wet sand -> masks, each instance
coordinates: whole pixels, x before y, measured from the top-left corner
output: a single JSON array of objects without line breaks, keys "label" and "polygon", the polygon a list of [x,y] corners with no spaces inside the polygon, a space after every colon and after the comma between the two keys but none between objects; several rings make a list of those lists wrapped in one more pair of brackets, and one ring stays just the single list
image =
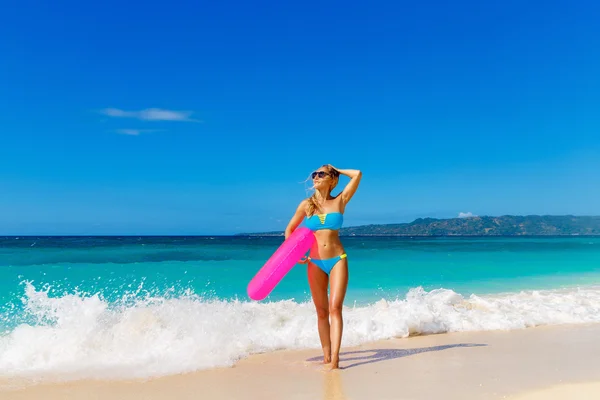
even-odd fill
[{"label": "wet sand", "polygon": [[140,399],[157,400],[190,399],[324,399],[336,400],[348,399],[410,399],[419,400],[446,399],[512,399],[519,400],[600,398],[600,349],[600,324],[590,324],[531,328],[522,330],[455,333],[386,340],[355,347],[342,349],[340,370],[326,371],[321,362],[320,350],[283,351],[252,356],[239,362],[235,366],[146,380],[102,381],[43,382],[35,384],[22,379],[0,380],[0,399],[30,400],[37,399]]}]

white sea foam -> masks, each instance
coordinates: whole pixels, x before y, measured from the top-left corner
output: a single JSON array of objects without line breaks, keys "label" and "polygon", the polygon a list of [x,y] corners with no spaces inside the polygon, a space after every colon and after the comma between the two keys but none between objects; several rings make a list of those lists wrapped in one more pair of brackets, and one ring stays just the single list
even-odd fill
[{"label": "white sea foam", "polygon": [[[45,290],[37,290],[27,283],[23,299],[27,314],[36,322],[19,325],[0,336],[0,375],[42,378],[52,376],[65,380],[85,378],[128,378],[153,377],[230,365],[251,354],[279,349],[319,348],[315,314],[311,303],[298,304],[292,301],[261,303],[234,301],[206,301],[190,292],[175,298],[138,298],[134,296],[116,304],[107,302],[97,295],[74,294],[51,298]],[[365,307],[345,307],[344,312],[345,325],[343,345],[350,346],[380,339],[421,334],[478,330],[517,329],[547,324],[580,323],[600,321],[600,287],[588,287],[568,290],[522,292],[491,296],[472,296],[465,298],[451,290],[441,289],[427,292],[420,288],[412,289],[404,299],[382,300]]]}]

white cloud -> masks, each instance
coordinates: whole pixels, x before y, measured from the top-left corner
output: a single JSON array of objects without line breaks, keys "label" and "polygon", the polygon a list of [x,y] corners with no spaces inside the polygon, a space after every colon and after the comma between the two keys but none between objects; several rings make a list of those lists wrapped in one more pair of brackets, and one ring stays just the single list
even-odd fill
[{"label": "white cloud", "polygon": [[146,129],[119,129],[115,131],[120,134],[136,136],[141,134],[142,133],[146,133],[155,132],[158,130]]},{"label": "white cloud", "polygon": [[173,121],[196,122],[201,122],[198,120],[190,118],[193,112],[189,111],[175,111],[156,108],[151,108],[138,111],[126,111],[114,108],[107,108],[100,111],[103,114],[111,117],[120,118],[134,118],[146,121]]},{"label": "white cloud", "polygon": [[473,217],[477,217],[471,212],[459,212],[458,217],[459,218],[464,218]]}]

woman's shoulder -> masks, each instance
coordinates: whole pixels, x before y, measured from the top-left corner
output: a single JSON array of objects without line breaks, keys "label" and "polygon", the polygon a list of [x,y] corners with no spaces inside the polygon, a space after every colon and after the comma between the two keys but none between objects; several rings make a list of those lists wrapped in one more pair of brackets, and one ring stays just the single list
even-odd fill
[{"label": "woman's shoulder", "polygon": [[301,200],[297,208],[298,210],[302,210],[306,211],[308,210],[309,202],[309,198],[304,198],[306,199]]}]

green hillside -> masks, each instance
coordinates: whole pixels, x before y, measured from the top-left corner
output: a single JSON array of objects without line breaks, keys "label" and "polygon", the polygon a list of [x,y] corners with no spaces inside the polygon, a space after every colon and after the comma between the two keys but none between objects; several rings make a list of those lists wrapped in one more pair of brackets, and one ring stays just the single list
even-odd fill
[{"label": "green hillside", "polygon": [[[340,235],[381,236],[521,236],[566,235],[600,235],[600,216],[539,216],[535,215],[523,216],[515,216],[507,215],[498,217],[488,216],[445,219],[421,218],[409,223],[365,225],[341,228]],[[248,235],[281,235],[283,232],[270,232],[268,233],[254,233]]]}]

